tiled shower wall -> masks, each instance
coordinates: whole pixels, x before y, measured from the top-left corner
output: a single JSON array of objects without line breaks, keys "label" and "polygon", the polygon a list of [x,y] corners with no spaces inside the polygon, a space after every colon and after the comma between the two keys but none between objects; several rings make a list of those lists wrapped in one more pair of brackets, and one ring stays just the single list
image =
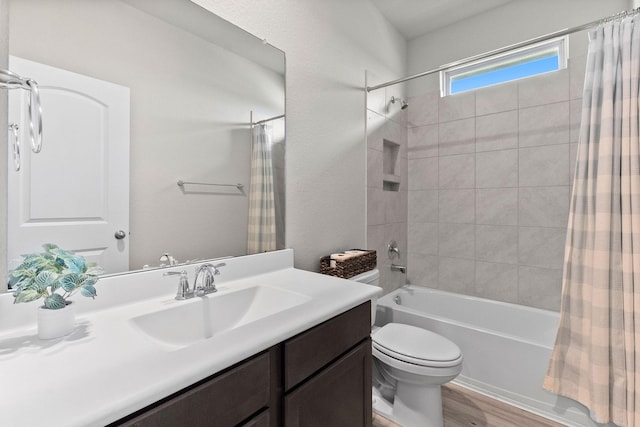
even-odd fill
[{"label": "tiled shower wall", "polygon": [[440,99],[437,87],[429,93],[411,98],[408,115],[408,281],[413,284],[553,310],[559,310],[564,247],[572,177],[578,138],[585,57],[571,59],[567,70]]},{"label": "tiled shower wall", "polygon": [[[392,263],[407,266],[407,219],[408,215],[407,198],[408,183],[407,178],[407,110],[400,110],[399,104],[389,105],[384,102],[384,90],[381,96],[370,103],[367,112],[367,234],[368,249],[376,249],[378,265],[381,276],[380,281],[385,294],[405,284],[408,277],[404,273],[391,271],[390,267]],[[400,257],[392,260],[388,257],[387,245],[392,239],[398,243]]]}]

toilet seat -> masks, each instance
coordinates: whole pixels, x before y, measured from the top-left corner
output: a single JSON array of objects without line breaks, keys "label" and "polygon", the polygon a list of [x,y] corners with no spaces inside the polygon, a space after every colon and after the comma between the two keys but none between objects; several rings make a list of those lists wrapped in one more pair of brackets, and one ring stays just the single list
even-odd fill
[{"label": "toilet seat", "polygon": [[372,344],[374,349],[393,359],[414,365],[435,368],[446,368],[458,366],[462,361],[462,354],[458,346],[449,340],[433,332],[410,325],[394,323],[390,323],[377,330],[372,334]]}]

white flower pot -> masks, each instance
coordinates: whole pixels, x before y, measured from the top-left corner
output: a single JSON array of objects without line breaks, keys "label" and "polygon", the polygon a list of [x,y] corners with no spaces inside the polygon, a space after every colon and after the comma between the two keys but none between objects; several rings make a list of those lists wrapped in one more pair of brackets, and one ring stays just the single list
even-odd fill
[{"label": "white flower pot", "polygon": [[46,309],[42,305],[38,309],[37,323],[38,327],[38,337],[45,340],[58,338],[66,335],[72,332],[75,327],[75,307],[70,301],[65,308],[56,310]]}]

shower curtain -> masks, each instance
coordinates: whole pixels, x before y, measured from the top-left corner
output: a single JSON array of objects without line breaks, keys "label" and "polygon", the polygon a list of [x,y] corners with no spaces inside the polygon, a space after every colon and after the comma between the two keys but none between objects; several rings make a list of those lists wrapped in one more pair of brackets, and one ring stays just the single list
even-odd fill
[{"label": "shower curtain", "polygon": [[560,324],[544,384],[549,391],[577,400],[589,408],[594,419],[600,422],[610,422],[629,427],[640,427],[640,166],[639,143],[640,19],[637,15],[607,22],[591,31],[584,90],[578,154],[566,240]]},{"label": "shower curtain", "polygon": [[253,126],[252,133],[250,177],[248,221],[247,254],[276,250],[276,228],[274,183],[273,179],[270,126],[266,124]]}]

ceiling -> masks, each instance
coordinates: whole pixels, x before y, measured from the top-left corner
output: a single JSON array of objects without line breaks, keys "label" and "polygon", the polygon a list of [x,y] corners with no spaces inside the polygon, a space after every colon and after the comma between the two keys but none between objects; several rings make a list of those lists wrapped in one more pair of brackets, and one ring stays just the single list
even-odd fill
[{"label": "ceiling", "polygon": [[390,22],[395,27],[408,39],[412,39],[416,37],[489,10],[514,0],[371,0],[375,5]]}]

